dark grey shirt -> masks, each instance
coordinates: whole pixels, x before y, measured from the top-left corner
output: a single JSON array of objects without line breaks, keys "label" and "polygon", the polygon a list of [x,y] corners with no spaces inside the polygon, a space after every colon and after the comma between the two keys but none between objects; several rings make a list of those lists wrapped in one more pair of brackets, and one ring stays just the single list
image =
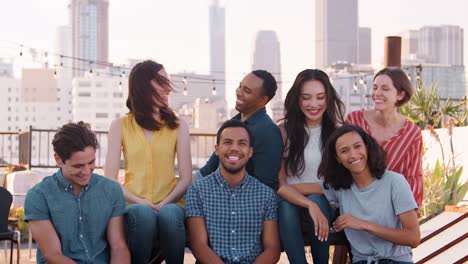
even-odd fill
[{"label": "dark grey shirt", "polygon": [[[246,169],[248,173],[264,184],[275,190],[278,188],[278,175],[281,165],[283,150],[283,143],[281,133],[279,128],[267,114],[265,108],[262,108],[251,116],[244,122],[253,135],[253,149],[254,153],[247,164]],[[204,176],[211,174],[219,167],[219,160],[215,153],[213,153],[207,162],[205,166],[200,169],[200,173]],[[232,118],[233,119],[241,120],[241,114],[239,114]]]}]

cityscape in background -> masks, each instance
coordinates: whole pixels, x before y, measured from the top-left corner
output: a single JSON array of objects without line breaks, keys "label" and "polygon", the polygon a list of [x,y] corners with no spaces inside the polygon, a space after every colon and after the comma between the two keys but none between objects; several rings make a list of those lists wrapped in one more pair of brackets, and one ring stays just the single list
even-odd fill
[{"label": "cityscape in background", "polygon": [[[14,132],[31,127],[42,129],[54,129],[68,122],[82,120],[91,124],[92,128],[99,131],[107,131],[111,121],[128,113],[125,103],[128,92],[128,74],[131,67],[143,59],[129,58],[125,66],[112,63],[109,58],[109,0],[69,0],[69,24],[57,27],[54,51],[44,51],[18,44],[18,55],[14,60],[0,57],[0,132]],[[327,72],[346,107],[346,112],[371,107],[370,93],[373,75],[377,69],[371,64],[372,52],[372,28],[358,25],[358,0],[315,0],[315,60],[309,63]],[[215,133],[222,122],[236,114],[236,110],[228,108],[228,100],[233,96],[227,94],[226,23],[226,8],[220,1],[214,0],[207,6],[209,35],[209,74],[200,74],[193,72],[170,72],[171,80],[176,91],[170,97],[170,105],[180,118],[186,119],[192,133]],[[467,86],[464,62],[464,29],[457,25],[426,25],[420,28],[412,28],[400,33],[402,40],[402,67],[415,85],[417,73],[428,89],[433,82],[438,84],[440,96],[458,101],[467,99]],[[281,41],[274,29],[259,30],[252,41],[251,68],[245,69],[245,73],[258,69],[269,70],[279,83],[277,95],[268,105],[268,112],[276,122],[283,117],[283,96],[291,86],[293,80],[285,81],[281,72]],[[14,73],[15,60],[31,60],[41,66],[21,68],[21,77],[16,77]],[[419,65],[423,71],[417,72]]]}]

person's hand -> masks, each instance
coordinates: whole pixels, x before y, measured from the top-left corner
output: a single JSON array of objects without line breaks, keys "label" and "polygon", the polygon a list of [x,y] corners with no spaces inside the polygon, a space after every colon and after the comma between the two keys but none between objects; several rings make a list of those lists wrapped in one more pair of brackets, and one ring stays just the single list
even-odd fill
[{"label": "person's hand", "polygon": [[346,228],[348,228],[358,230],[364,230],[365,223],[366,222],[350,214],[345,214],[340,216],[339,216],[334,223],[333,226],[336,231],[339,232]]},{"label": "person's hand", "polygon": [[153,208],[156,212],[160,212],[158,211],[165,205],[161,203],[157,203],[159,204],[155,204],[153,207]]},{"label": "person's hand", "polygon": [[315,236],[322,242],[327,240],[328,239],[329,229],[328,221],[326,217],[323,214],[318,206],[314,203],[310,205],[309,204],[308,210],[314,224],[314,228]]}]

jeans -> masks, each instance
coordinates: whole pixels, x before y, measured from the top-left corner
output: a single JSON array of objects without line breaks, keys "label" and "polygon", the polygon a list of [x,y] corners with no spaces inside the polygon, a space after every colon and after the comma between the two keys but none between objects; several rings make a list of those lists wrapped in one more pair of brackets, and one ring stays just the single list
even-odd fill
[{"label": "jeans", "polygon": [[[377,262],[380,264],[413,264],[414,262],[395,261],[389,259],[382,259]],[[362,260],[363,261],[359,261],[352,263],[355,264],[367,264],[370,262],[366,261]],[[377,263],[376,261],[372,261],[369,263],[373,264]]]},{"label": "jeans", "polygon": [[151,207],[139,204],[131,204],[126,207],[125,221],[125,225],[127,240],[131,256],[131,263],[138,263],[144,264],[149,263],[152,251],[154,247],[160,247],[167,264],[183,264],[185,245],[185,229],[184,222],[185,212],[183,208],[176,204],[169,204],[163,207],[156,213]]},{"label": "jeans", "polygon": [[[283,199],[279,203],[278,209],[279,227],[281,243],[288,257],[290,263],[299,264],[307,263],[305,256],[304,246],[305,246],[301,228],[301,215],[305,214],[310,233],[311,251],[314,264],[323,263],[328,263],[329,253],[329,240],[322,242],[318,240],[313,231],[314,229],[314,225],[307,209],[293,204]],[[326,198],[322,195],[317,195],[313,194],[306,197],[317,204],[329,222],[329,226],[334,217],[334,214]]]}]

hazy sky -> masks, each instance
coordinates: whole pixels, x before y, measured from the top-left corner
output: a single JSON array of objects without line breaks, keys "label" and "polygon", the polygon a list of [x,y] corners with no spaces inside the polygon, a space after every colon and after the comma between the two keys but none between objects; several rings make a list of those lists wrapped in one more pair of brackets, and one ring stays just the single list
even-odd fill
[{"label": "hazy sky", "polygon": [[[109,14],[110,18],[110,34],[109,38],[110,60],[117,63],[124,63],[126,58],[150,58],[158,60],[165,65],[169,72],[184,71],[206,73],[209,67],[208,16],[208,6],[212,0],[110,0]],[[255,34],[259,30],[275,30],[278,35],[281,47],[283,79],[288,86],[298,72],[315,66],[314,50],[315,28],[314,24],[315,0],[220,0],[226,9],[226,33],[227,87],[232,91],[244,72],[250,71]],[[468,30],[468,0],[359,0],[359,25],[372,28],[372,44],[373,64],[382,62],[384,37],[409,29],[417,29],[424,25],[438,25],[447,24],[458,25]],[[53,51],[53,44],[56,27],[68,23],[67,0],[0,0],[0,57],[16,56],[18,51],[5,41],[12,41],[43,50]],[[465,64],[468,63],[468,42],[465,37]]]}]

